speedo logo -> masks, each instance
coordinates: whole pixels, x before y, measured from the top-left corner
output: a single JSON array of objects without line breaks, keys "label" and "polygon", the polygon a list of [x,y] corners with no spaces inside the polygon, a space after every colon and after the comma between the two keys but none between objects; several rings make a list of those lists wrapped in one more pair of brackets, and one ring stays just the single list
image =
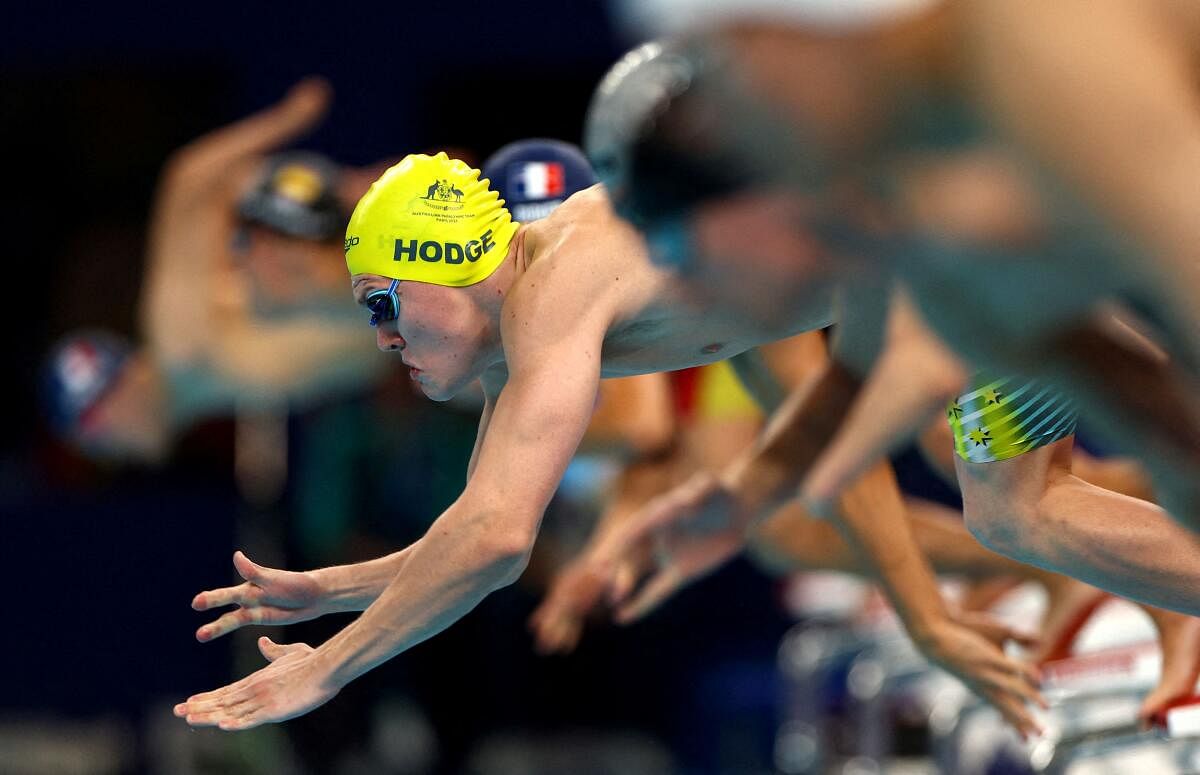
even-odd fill
[{"label": "speedo logo", "polygon": [[449,242],[425,241],[395,239],[394,261],[415,261],[419,258],[429,263],[444,262],[448,264],[461,264],[464,260],[474,262],[495,247],[493,232],[490,228],[476,240],[471,240],[464,244]]}]

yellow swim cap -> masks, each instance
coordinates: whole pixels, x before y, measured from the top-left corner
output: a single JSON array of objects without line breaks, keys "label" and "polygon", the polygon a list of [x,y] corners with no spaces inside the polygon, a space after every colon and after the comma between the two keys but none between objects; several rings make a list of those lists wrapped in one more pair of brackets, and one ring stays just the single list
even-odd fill
[{"label": "yellow swim cap", "polygon": [[371,273],[401,280],[412,280],[454,287],[468,286],[486,279],[502,262],[519,224],[513,221],[503,202],[474,168],[441,152],[434,156],[411,154],[383,174],[359,201],[351,217],[345,239],[346,263],[351,274]]}]

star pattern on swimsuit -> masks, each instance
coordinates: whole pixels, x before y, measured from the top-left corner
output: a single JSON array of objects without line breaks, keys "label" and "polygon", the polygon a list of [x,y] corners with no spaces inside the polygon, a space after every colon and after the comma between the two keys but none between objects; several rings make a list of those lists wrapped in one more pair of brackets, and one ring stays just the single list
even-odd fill
[{"label": "star pattern on swimsuit", "polygon": [[968,439],[974,442],[975,446],[986,446],[991,440],[990,431],[986,428],[977,428],[968,433]]},{"label": "star pattern on swimsuit", "polygon": [[995,389],[988,389],[983,392],[983,396],[986,405],[1000,404],[1004,394]]},{"label": "star pattern on swimsuit", "polygon": [[961,419],[963,412],[963,407],[957,402],[952,402],[947,410],[947,414],[950,419],[954,420]]}]

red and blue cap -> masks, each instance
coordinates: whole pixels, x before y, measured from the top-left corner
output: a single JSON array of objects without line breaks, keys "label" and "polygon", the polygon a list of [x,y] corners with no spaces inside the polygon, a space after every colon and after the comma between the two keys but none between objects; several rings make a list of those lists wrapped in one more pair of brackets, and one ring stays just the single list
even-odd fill
[{"label": "red and blue cap", "polygon": [[515,220],[524,224],[544,217],[571,195],[596,183],[596,177],[583,151],[570,143],[551,139],[528,139],[506,145],[490,156],[482,166],[482,175],[489,180],[493,189],[497,191]]},{"label": "red and blue cap", "polygon": [[109,332],[92,330],[73,333],[63,338],[54,346],[44,364],[41,382],[42,404],[53,429],[62,435],[72,435],[84,427],[90,414],[116,383],[133,352],[132,343],[120,336]]}]

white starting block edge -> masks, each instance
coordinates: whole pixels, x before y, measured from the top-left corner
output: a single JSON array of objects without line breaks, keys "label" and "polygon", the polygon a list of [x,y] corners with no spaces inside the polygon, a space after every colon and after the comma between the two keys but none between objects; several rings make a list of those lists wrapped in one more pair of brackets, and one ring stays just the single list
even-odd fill
[{"label": "white starting block edge", "polygon": [[1084,654],[1045,664],[1042,668],[1042,688],[1044,693],[1070,695],[1093,692],[1118,692],[1152,688],[1158,679],[1161,668],[1161,655],[1157,642],[1147,641],[1141,643]]},{"label": "white starting block edge", "polygon": [[1170,709],[1166,715],[1166,730],[1168,737],[1175,739],[1200,737],[1200,700],[1194,703]]},{"label": "white starting block edge", "polygon": [[787,583],[784,596],[784,605],[790,615],[797,619],[818,618],[847,622],[853,619],[863,605],[870,591],[870,584],[858,577],[844,573],[828,571],[807,571],[792,576]]}]

